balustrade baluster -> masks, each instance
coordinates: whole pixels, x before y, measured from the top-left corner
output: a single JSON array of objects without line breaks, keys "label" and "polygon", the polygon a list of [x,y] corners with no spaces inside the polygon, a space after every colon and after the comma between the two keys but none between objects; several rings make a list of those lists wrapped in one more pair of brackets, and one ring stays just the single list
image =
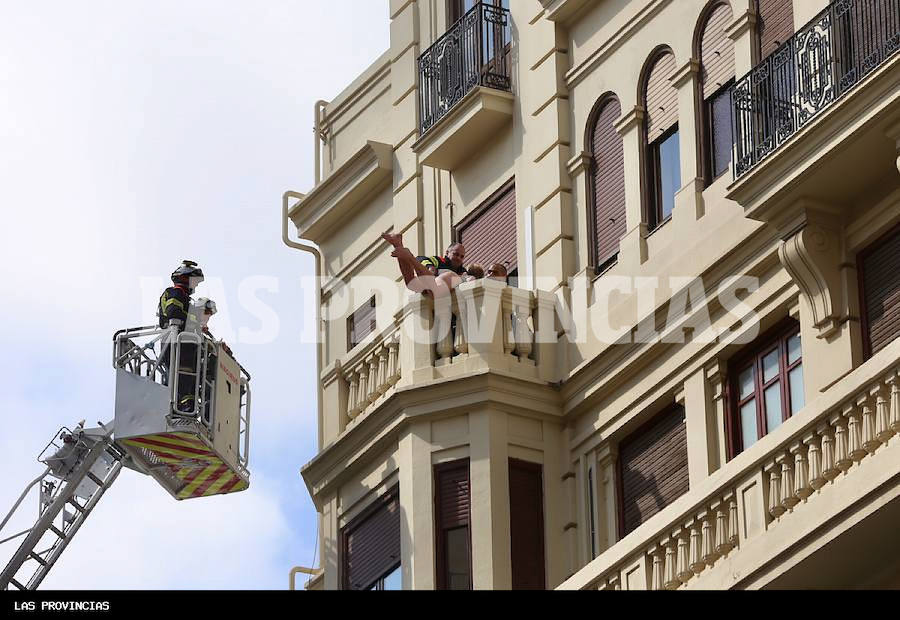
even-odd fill
[{"label": "balustrade baluster", "polygon": [[780,466],[776,463],[769,472],[769,488],[768,509],[771,516],[777,519],[786,511],[782,504],[782,498],[781,494],[782,486]]},{"label": "balustrade baluster", "polygon": [[379,349],[378,356],[379,361],[378,366],[379,373],[378,392],[379,396],[385,394],[390,387],[389,378],[389,352],[385,346],[383,346]]},{"label": "balustrade baluster", "polygon": [[890,411],[889,394],[885,394],[889,388],[885,385],[879,384],[875,392],[876,404],[876,437],[879,442],[886,445],[894,433],[890,425]]},{"label": "balustrade baluster", "polygon": [[677,576],[677,551],[678,553],[677,539],[672,538],[662,542],[665,546],[665,577],[664,588],[668,590],[673,590],[679,587],[681,583]]},{"label": "balustrade baluster", "polygon": [[792,461],[790,455],[784,455],[780,457],[781,461],[781,482],[782,486],[781,493],[781,504],[785,511],[791,510],[800,500],[795,496],[794,473],[792,465]]},{"label": "balustrade baluster", "polygon": [[360,364],[358,372],[359,380],[357,414],[361,414],[365,410],[367,402],[367,397],[369,390],[368,385],[369,381],[368,377],[369,371],[369,367],[366,361],[364,361]]},{"label": "balustrade baluster", "polygon": [[653,569],[652,590],[660,590],[664,589],[665,579],[664,568],[665,570],[665,562],[662,548],[657,547],[650,551],[650,553],[652,560]]},{"label": "balustrade baluster", "polygon": [[836,429],[833,417],[829,424],[826,424],[819,432],[822,438],[822,465],[823,477],[829,481],[833,481],[840,474],[840,470],[837,466]]},{"label": "balustrade baluster", "polygon": [[808,447],[807,457],[809,468],[809,486],[816,491],[823,487],[827,481],[823,473],[822,456],[819,444],[820,438],[816,433],[812,433],[804,440]]},{"label": "balustrade baluster", "polygon": [[690,579],[694,577],[694,573],[690,567],[690,530],[688,526],[685,529],[679,532],[677,539],[677,570],[676,577],[682,584],[686,584]]},{"label": "balustrade baluster", "polygon": [[347,374],[347,381],[349,386],[347,414],[350,419],[354,419],[358,413],[357,409],[358,397],[358,374],[354,371],[352,371]]},{"label": "balustrade baluster", "polygon": [[454,297],[454,315],[456,318],[456,327],[454,341],[454,348],[457,354],[468,354],[467,324],[466,325],[467,315],[465,309],[465,301],[461,300],[459,294]]},{"label": "balustrade baluster", "polygon": [[810,484],[809,462],[807,455],[808,445],[803,442],[800,442],[790,450],[794,456],[794,493],[798,501],[807,499],[812,494],[813,490]]},{"label": "balustrade baluster", "polygon": [[716,509],[716,525],[715,529],[716,547],[716,551],[720,556],[724,556],[731,550],[732,546],[730,540],[728,518],[727,512],[728,508],[723,504],[719,504]]},{"label": "balustrade baluster", "polygon": [[738,512],[738,507],[736,499],[732,496],[728,501],[728,518],[729,536],[728,538],[730,549],[736,549],[739,545]]},{"label": "balustrade baluster", "polygon": [[853,462],[849,455],[847,420],[844,416],[849,414],[852,410],[852,406],[846,407],[843,415],[837,415],[833,421],[835,440],[835,464],[841,471],[845,472],[849,470]]},{"label": "balustrade baluster", "polygon": [[691,527],[690,534],[690,568],[696,575],[700,575],[707,566],[703,559],[704,554],[703,541],[703,530],[706,526],[706,515],[704,513],[695,520]]},{"label": "balustrade baluster", "polygon": [[719,554],[716,550],[717,545],[716,536],[712,520],[716,518],[717,512],[713,510],[708,512],[703,516],[702,535],[703,552],[702,553],[702,560],[707,566],[712,567],[717,559],[719,558]]},{"label": "balustrade baluster", "polygon": [[[881,440],[877,436],[877,421],[876,416],[877,406],[873,408],[871,399],[867,398],[863,404],[863,414],[862,418],[863,430],[863,439],[862,446],[868,454],[873,454],[881,444]],[[877,387],[870,391],[871,397],[877,397]]]},{"label": "balustrade baluster", "polygon": [[399,343],[396,338],[400,335],[398,333],[388,345],[390,354],[389,356],[390,360],[390,374],[389,383],[394,386],[399,381],[401,374],[399,364]]},{"label": "balustrade baluster", "polygon": [[378,395],[377,387],[378,375],[378,357],[374,354],[369,360],[369,376],[367,402],[370,404],[374,403],[377,399]]},{"label": "balustrade baluster", "polygon": [[848,424],[849,455],[852,460],[858,462],[868,454],[863,446],[862,423],[860,412],[861,407],[864,411],[869,410],[867,397],[863,396],[857,400],[857,406],[852,408],[849,413]]},{"label": "balustrade baluster", "polygon": [[888,378],[887,382],[890,387],[891,394],[890,401],[890,429],[896,434],[900,434],[900,372],[895,372]]}]

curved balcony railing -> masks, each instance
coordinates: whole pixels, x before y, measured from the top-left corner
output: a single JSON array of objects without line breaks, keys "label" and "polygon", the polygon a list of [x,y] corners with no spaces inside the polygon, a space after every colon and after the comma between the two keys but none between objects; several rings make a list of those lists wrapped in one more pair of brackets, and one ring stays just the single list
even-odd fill
[{"label": "curved balcony railing", "polygon": [[731,92],[733,113],[734,175],[737,179],[751,170],[775,151],[821,112],[854,88],[861,80],[884,63],[900,50],[900,0],[835,0],[825,9],[734,85]]},{"label": "curved balcony railing", "polygon": [[424,134],[473,89],[480,85],[509,92],[511,84],[508,51],[511,39],[509,11],[502,7],[484,3],[478,3],[458,20],[455,24],[418,58],[419,81],[420,135]]}]

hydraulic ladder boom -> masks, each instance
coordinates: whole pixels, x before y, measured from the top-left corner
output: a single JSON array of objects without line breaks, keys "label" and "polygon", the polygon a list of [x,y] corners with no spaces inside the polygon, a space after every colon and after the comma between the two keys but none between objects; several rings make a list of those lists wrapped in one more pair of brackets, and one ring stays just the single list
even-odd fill
[{"label": "hydraulic ladder boom", "polygon": [[[52,447],[58,450],[43,461],[48,465],[45,473],[29,485],[0,527],[1,531],[28,492],[36,483],[41,482],[40,512],[37,521],[30,529],[0,541],[6,542],[23,535],[24,539],[0,576],[0,590],[7,590],[11,585],[20,590],[34,590],[39,586],[105,492],[117,478],[123,464],[123,453],[115,444],[109,431],[104,428],[92,434],[79,426],[73,434],[64,429],[57,436],[65,441],[61,447],[52,441],[42,456]],[[40,547],[48,544],[48,548],[38,551]],[[31,575],[24,578],[18,573],[27,574]]]}]

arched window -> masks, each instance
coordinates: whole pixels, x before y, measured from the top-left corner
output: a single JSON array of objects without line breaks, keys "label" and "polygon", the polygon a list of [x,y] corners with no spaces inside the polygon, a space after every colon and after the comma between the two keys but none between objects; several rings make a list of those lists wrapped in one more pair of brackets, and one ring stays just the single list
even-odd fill
[{"label": "arched window", "polygon": [[732,145],[732,109],[729,91],[734,82],[734,44],[725,31],[732,21],[732,11],[727,2],[716,1],[710,4],[703,16],[697,40],[696,56],[701,60],[702,125],[702,149],[704,177],[707,185],[726,171],[731,161]]},{"label": "arched window", "polygon": [[642,100],[646,109],[644,132],[646,142],[644,177],[645,210],[649,229],[653,230],[670,217],[674,206],[674,198],[681,185],[681,174],[680,170],[677,91],[669,80],[676,69],[675,57],[669,49],[663,49],[652,56],[645,69],[642,84]]},{"label": "arched window", "polygon": [[616,260],[619,250],[619,241],[626,231],[624,164],[623,141],[613,125],[621,114],[621,107],[617,97],[610,95],[599,99],[589,118],[588,129],[586,137],[587,150],[591,157],[588,178],[588,228],[590,236],[591,262],[599,272]]}]

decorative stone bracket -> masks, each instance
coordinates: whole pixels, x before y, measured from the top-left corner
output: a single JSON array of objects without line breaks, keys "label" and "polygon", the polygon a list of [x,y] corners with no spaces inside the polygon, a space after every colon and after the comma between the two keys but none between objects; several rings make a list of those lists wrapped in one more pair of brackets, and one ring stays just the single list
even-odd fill
[{"label": "decorative stone bracket", "polygon": [[832,214],[831,210],[818,205],[804,205],[796,211],[797,215],[789,221],[776,224],[781,232],[783,240],[778,252],[780,261],[799,287],[811,307],[814,327],[818,330],[818,338],[826,338],[837,332],[849,315],[847,292],[841,273],[847,262],[843,242],[843,228],[839,219]]}]

